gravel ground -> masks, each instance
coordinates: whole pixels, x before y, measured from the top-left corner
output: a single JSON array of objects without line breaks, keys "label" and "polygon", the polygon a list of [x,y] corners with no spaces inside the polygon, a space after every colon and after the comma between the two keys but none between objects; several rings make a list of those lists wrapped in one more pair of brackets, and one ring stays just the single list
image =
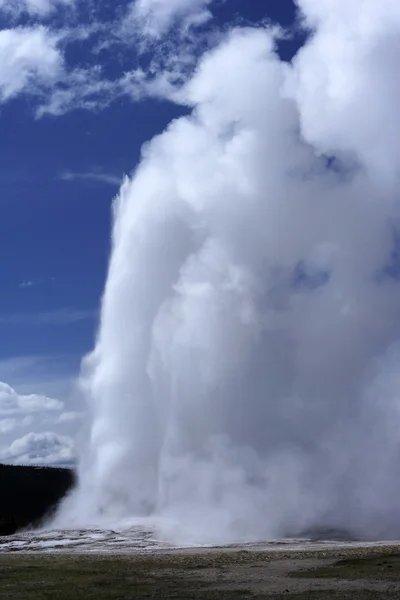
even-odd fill
[{"label": "gravel ground", "polygon": [[104,554],[4,552],[0,556],[0,599],[19,598],[30,600],[74,600],[82,598],[89,600],[179,599],[232,600],[239,598],[259,600],[287,598],[294,600],[361,599],[400,598],[400,546],[380,544],[345,548],[327,547],[311,550],[214,549],[142,552],[129,555],[113,553]]}]

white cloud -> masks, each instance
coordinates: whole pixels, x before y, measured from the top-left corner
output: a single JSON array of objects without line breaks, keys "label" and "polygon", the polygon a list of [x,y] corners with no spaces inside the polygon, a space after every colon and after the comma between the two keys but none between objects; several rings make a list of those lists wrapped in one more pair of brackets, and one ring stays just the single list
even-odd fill
[{"label": "white cloud", "polygon": [[78,410],[65,410],[65,402],[44,395],[36,394],[21,394],[4,382],[0,382],[0,432],[1,436],[0,449],[0,461],[4,461],[16,463],[57,464],[69,464],[75,460],[75,448],[73,438],[76,434],[77,425],[84,417],[83,413]]},{"label": "white cloud", "polygon": [[63,411],[64,403],[58,400],[41,395],[32,394],[28,395],[20,395],[10,386],[4,382],[0,382],[0,416],[6,417],[18,415],[23,416],[31,415],[35,413],[51,413]]},{"label": "white cloud", "polygon": [[[11,357],[7,359],[0,360],[0,381],[7,382],[9,387],[17,391],[18,395],[30,396],[33,389],[36,395],[58,399],[65,403],[66,410],[77,410],[81,410],[81,399],[76,386],[76,377],[79,370],[81,355],[60,354],[50,356],[42,355]],[[55,414],[54,419],[59,415]]]},{"label": "white cloud", "polygon": [[27,412],[31,413],[35,412],[52,411],[57,411],[63,409],[63,404],[61,401],[43,396],[32,394],[32,395],[19,396],[19,406],[23,412]]},{"label": "white cloud", "polygon": [[75,0],[0,0],[0,9],[9,14],[14,16],[18,16],[22,13],[28,13],[29,15],[43,18],[54,12],[58,8],[62,6],[66,7],[71,6],[75,3]]},{"label": "white cloud", "polygon": [[82,414],[84,413],[73,411],[69,411],[71,412],[65,412],[60,415],[57,422],[60,423],[69,423],[78,421],[82,419],[84,415]]},{"label": "white cloud", "polygon": [[132,3],[127,17],[124,23],[124,29],[128,32],[131,30],[140,31],[140,36],[148,36],[152,38],[158,38],[165,34],[174,24],[179,22],[183,28],[188,28],[194,25],[198,25],[206,21],[212,17],[207,7],[214,0],[137,0]]},{"label": "white cloud", "polygon": [[35,433],[31,432],[20,438],[13,441],[9,447],[0,450],[0,460],[13,463],[32,464],[71,464],[76,460],[75,445],[71,437],[62,436],[52,432]]},{"label": "white cloud", "polygon": [[12,431],[17,425],[17,419],[13,418],[8,418],[6,419],[0,419],[0,433],[2,434],[6,434]]},{"label": "white cloud", "polygon": [[42,26],[35,27],[21,27],[13,29],[0,30],[0,101],[6,101],[16,96],[22,92],[37,94],[41,92],[42,87],[52,85],[59,77],[62,71],[63,65],[62,57],[57,47],[57,37],[46,28]]}]

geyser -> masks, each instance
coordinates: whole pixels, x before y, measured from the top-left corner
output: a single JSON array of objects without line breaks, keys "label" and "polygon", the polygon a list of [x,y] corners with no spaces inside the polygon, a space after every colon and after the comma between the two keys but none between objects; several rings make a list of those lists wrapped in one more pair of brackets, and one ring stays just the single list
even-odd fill
[{"label": "geyser", "polygon": [[350,529],[357,535],[386,538],[400,536],[400,288],[399,201],[400,147],[397,123],[400,113],[398,58],[400,47],[400,3],[389,0],[298,0],[312,35],[290,65],[280,61],[274,50],[273,32],[267,28],[236,28],[200,59],[196,72],[176,94],[193,112],[177,120],[143,149],[142,160],[131,179],[125,180],[115,204],[112,256],[102,305],[101,324],[95,349],[83,362],[82,383],[92,409],[91,436],[80,467],[80,486],[62,509],[69,523],[86,524],[134,517],[156,519],[166,537],[202,542],[266,539],[325,525]]}]

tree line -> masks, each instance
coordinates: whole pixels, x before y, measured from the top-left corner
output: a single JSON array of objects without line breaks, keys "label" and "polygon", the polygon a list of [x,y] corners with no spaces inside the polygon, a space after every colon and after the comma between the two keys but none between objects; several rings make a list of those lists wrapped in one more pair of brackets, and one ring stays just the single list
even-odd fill
[{"label": "tree line", "polygon": [[75,482],[75,473],[72,469],[48,467],[7,465],[0,464],[0,535],[10,535],[22,529],[33,526],[38,526],[53,513],[60,501],[72,488]]}]

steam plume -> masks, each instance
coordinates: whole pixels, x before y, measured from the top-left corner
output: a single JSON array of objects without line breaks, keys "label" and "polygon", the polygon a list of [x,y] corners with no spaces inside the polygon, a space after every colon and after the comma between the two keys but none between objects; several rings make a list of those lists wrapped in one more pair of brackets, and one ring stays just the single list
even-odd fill
[{"label": "steam plume", "polygon": [[116,201],[112,256],[103,300],[101,325],[95,350],[84,362],[83,381],[94,414],[89,446],[81,467],[81,485],[67,507],[78,521],[155,515],[160,518],[166,536],[197,541],[267,538],[291,534],[319,524],[346,527],[359,535],[390,537],[400,535],[400,398],[400,296],[398,251],[400,147],[396,125],[399,114],[400,3],[389,0],[299,0],[298,4],[313,34],[290,65],[281,62],[275,52],[273,34],[266,28],[233,29],[220,45],[201,59],[197,71],[182,93],[193,114],[175,121],[143,149],[142,161],[131,180],[126,180]]}]

